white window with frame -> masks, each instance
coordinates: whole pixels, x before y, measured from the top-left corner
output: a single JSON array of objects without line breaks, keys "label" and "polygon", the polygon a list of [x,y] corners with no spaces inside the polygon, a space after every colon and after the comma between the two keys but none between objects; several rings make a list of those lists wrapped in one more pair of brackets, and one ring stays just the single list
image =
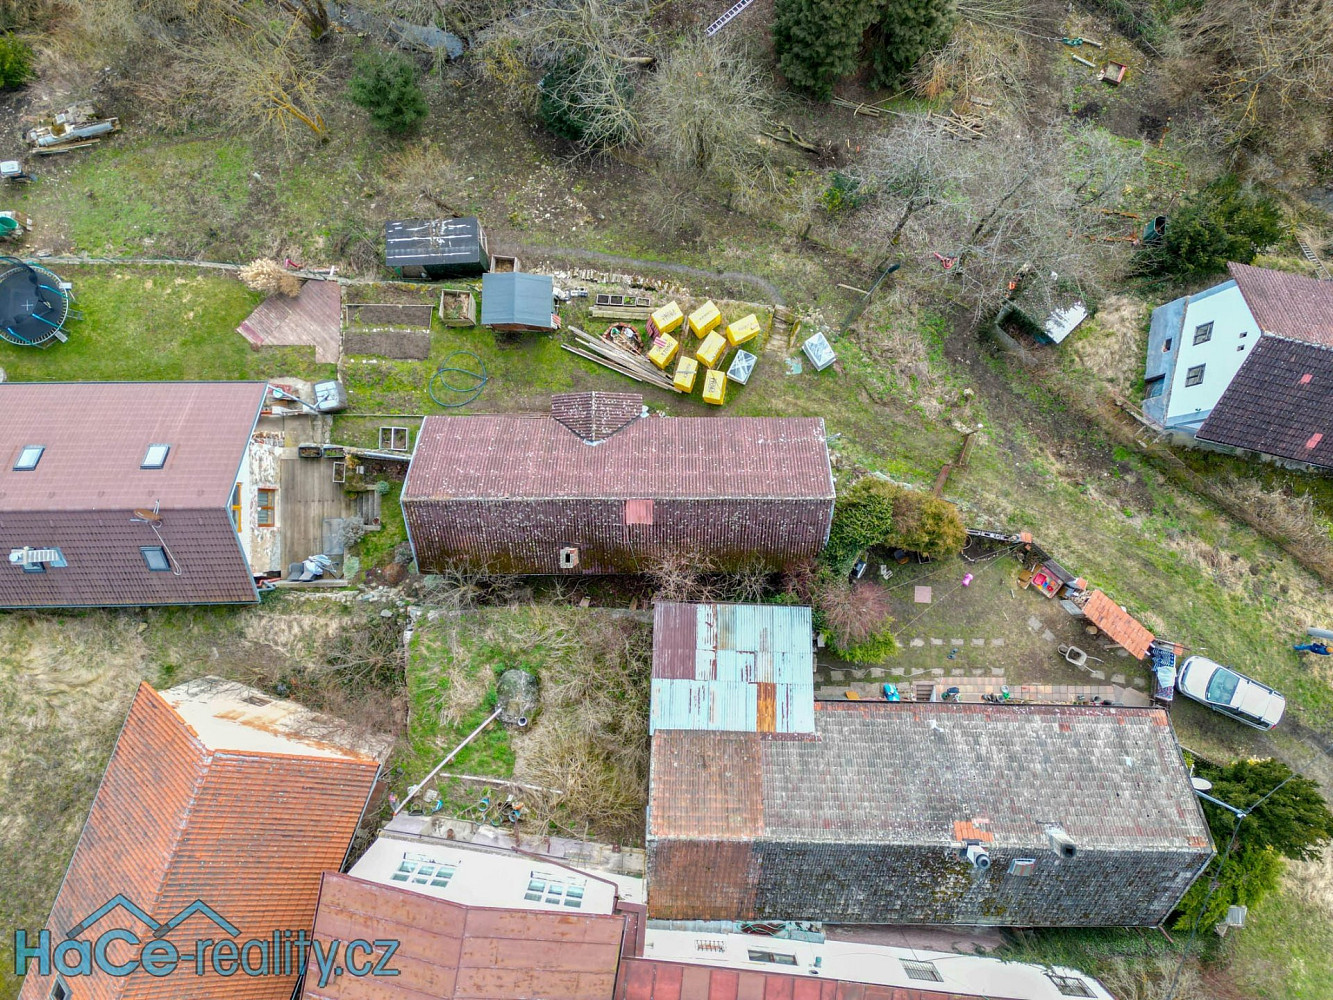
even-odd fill
[{"label": "white window with frame", "polygon": [[13,471],[35,471],[46,448],[42,445],[25,445],[21,449],[12,467]]},{"label": "white window with frame", "polygon": [[1210,341],[1212,337],[1214,323],[1210,321],[1196,326],[1193,337],[1193,345],[1196,346]]},{"label": "white window with frame", "polygon": [[574,876],[554,876],[547,873],[532,871],[523,899],[532,902],[541,902],[547,905],[571,908],[581,908],[583,904],[587,880]]},{"label": "white window with frame", "polygon": [[165,466],[170,450],[171,445],[163,443],[154,443],[148,445],[140,467],[144,469],[161,469]]},{"label": "white window with frame", "polygon": [[140,546],[141,555],[148,570],[154,572],[167,572],[171,570],[170,561],[164,546]]},{"label": "white window with frame", "polygon": [[1200,385],[1204,382],[1204,376],[1206,365],[1201,364],[1187,369],[1185,384],[1186,388]]},{"label": "white window with frame", "polygon": [[405,853],[398,867],[390,876],[390,880],[395,882],[443,888],[448,886],[450,880],[456,872],[456,866],[442,863],[427,855],[410,853]]}]

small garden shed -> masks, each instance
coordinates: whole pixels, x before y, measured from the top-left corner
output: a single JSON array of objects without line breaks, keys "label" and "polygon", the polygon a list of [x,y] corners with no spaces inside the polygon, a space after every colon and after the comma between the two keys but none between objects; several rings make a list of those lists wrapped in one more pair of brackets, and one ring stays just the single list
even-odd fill
[{"label": "small garden shed", "polygon": [[461,217],[439,220],[403,220],[385,222],[386,264],[402,277],[411,280],[436,280],[479,276],[490,270],[490,258],[485,234],[477,217]]},{"label": "small garden shed", "polygon": [[483,277],[482,294],[481,324],[498,330],[543,332],[556,329],[557,323],[553,313],[553,279],[548,276],[518,272],[488,274]]}]

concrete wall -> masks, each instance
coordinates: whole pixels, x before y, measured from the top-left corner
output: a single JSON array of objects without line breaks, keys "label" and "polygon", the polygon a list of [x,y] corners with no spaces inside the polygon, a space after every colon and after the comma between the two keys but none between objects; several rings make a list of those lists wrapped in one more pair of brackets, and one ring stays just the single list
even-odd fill
[{"label": "concrete wall", "polygon": [[[1153,926],[1167,916],[1213,853],[1206,849],[1084,849],[1073,859],[1059,859],[1044,842],[1020,848],[993,848],[991,869],[983,873],[942,846],[827,843],[712,843],[649,840],[649,916],[667,919],[749,919],[901,924],[943,923],[1007,926]],[[1010,860],[1027,857],[1037,862],[1032,876],[1008,875]]]},{"label": "concrete wall", "polygon": [[277,489],[279,485],[279,464],[284,444],[284,435],[276,432],[258,432],[253,435],[242,474],[242,542],[254,574],[286,570],[282,563],[281,524],[278,500],[275,496],[272,527],[261,527],[258,523],[258,489],[263,488]]},{"label": "concrete wall", "polygon": [[568,545],[579,548],[578,573],[640,572],[666,553],[679,552],[726,567],[757,558],[775,567],[817,554],[824,546],[832,514],[832,500],[695,500],[655,499],[652,524],[624,524],[625,500],[568,499],[531,501],[433,500],[409,501],[403,505],[417,559],[424,572],[438,572],[452,565],[468,565],[498,573],[561,574],[559,551]]}]

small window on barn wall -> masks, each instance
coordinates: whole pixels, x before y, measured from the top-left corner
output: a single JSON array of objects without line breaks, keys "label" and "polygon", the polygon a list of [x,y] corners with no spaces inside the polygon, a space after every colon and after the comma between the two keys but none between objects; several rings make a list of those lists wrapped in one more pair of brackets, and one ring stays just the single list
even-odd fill
[{"label": "small window on barn wall", "polygon": [[276,488],[258,488],[257,495],[256,522],[259,527],[275,527]]},{"label": "small window on barn wall", "polygon": [[560,568],[565,569],[572,569],[577,567],[579,563],[579,551],[577,547],[568,546],[560,549],[559,556],[560,564]]},{"label": "small window on barn wall", "polygon": [[1145,381],[1146,398],[1153,398],[1163,395],[1165,384],[1165,375],[1160,375]]},{"label": "small window on barn wall", "polygon": [[1197,326],[1194,333],[1193,340],[1194,345],[1205,343],[1211,340],[1213,329],[1213,322],[1208,322]]},{"label": "small window on barn wall", "polygon": [[1204,379],[1205,365],[1191,366],[1187,371],[1187,375],[1185,383],[1187,387],[1200,385]]},{"label": "small window on barn wall", "polygon": [[654,521],[654,502],[650,499],[634,499],[625,501],[624,516],[625,525],[637,524],[652,525]]}]

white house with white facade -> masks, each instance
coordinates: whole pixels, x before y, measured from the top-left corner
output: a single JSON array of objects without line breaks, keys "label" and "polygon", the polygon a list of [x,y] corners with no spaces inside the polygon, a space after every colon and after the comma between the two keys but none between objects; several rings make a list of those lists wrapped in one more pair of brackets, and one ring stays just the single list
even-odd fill
[{"label": "white house with white facade", "polygon": [[1160,306],[1152,314],[1145,378],[1144,414],[1180,443],[1196,443],[1233,452],[1250,453],[1289,464],[1312,467],[1333,467],[1333,282],[1232,263],[1230,280]]}]

